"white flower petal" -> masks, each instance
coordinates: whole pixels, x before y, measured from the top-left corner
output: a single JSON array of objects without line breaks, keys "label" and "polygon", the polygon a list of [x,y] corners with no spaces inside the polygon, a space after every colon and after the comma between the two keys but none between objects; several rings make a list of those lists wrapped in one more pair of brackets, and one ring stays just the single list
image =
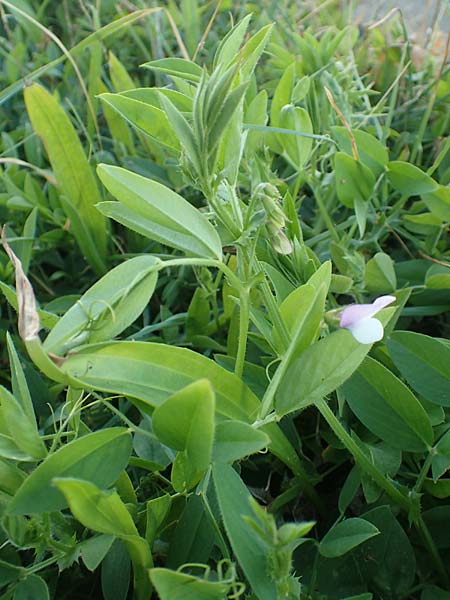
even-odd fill
[{"label": "white flower petal", "polygon": [[340,327],[348,328],[364,318],[372,317],[391,303],[396,301],[396,297],[387,295],[376,298],[372,304],[355,304],[347,306],[342,312],[340,318]]},{"label": "white flower petal", "polygon": [[362,344],[371,344],[382,339],[384,334],[383,324],[378,319],[371,317],[366,317],[349,326],[348,327],[355,339]]}]

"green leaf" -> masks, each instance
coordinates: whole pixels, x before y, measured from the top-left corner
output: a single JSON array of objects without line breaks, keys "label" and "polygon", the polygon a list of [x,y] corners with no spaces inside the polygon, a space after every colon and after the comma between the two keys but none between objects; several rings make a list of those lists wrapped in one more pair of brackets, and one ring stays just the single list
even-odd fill
[{"label": "green leaf", "polygon": [[180,196],[165,186],[146,178],[121,168],[107,165],[100,165],[98,169],[99,177],[107,189],[118,199],[119,203],[111,202],[101,203],[99,207],[101,211],[149,238],[196,256],[219,259],[222,257],[221,243],[218,234],[207,218]]},{"label": "green leaf", "polygon": [[256,534],[250,524],[243,517],[254,519],[254,514],[250,502],[251,496],[246,486],[232,466],[224,464],[214,464],[212,470],[214,483],[225,529],[234,553],[250,584],[255,594],[259,600],[274,600],[277,596],[275,584],[269,574],[268,555],[267,547]]},{"label": "green leaf", "polygon": [[291,103],[292,94],[294,83],[295,71],[296,65],[293,61],[285,70],[276,87],[271,104],[270,123],[272,127],[280,127],[280,115],[283,108]]},{"label": "green leaf", "polygon": [[150,570],[150,576],[153,584],[161,600],[223,600],[226,596],[231,584],[226,582],[216,581],[209,581],[187,574],[163,568],[155,568]]},{"label": "green leaf", "polygon": [[356,550],[355,560],[366,583],[379,591],[381,597],[394,597],[407,596],[417,574],[414,550],[406,534],[392,513],[388,506],[381,506],[365,513],[360,517],[373,525],[380,531],[380,535],[374,537],[367,541]]},{"label": "green leaf", "polygon": [[335,155],[335,165],[336,191],[339,199],[346,207],[353,208],[356,201],[363,203],[367,202],[372,194],[375,183],[375,177],[370,169],[350,156],[338,151]]},{"label": "green leaf", "polygon": [[[277,138],[291,164],[298,170],[302,170],[311,153],[313,140],[309,137],[299,135],[279,134]],[[308,113],[305,109],[289,104],[283,107],[279,115],[279,126],[281,128],[306,134],[313,134],[313,129],[311,120]]]},{"label": "green leaf", "polygon": [[450,469],[450,430],[439,440],[434,449],[434,454],[432,460],[432,468],[433,480],[435,481],[441,477],[446,471]]},{"label": "green leaf", "polygon": [[95,483],[100,487],[105,488],[113,484],[127,464],[131,451],[131,437],[127,429],[121,428],[113,428],[102,430],[86,435],[67,444],[51,455],[31,473],[18,490],[8,509],[9,514],[15,515],[22,514],[37,514],[59,510],[67,506],[66,500],[59,490],[52,485],[52,480],[56,477],[78,477]]},{"label": "green leaf", "polygon": [[381,364],[368,356],[353,377],[343,385],[343,389],[349,406],[363,424],[371,431],[394,448],[415,452],[422,451],[433,443],[433,432],[429,418],[422,406],[409,389],[394,374]]},{"label": "green leaf", "polygon": [[375,294],[381,294],[395,291],[397,286],[396,276],[393,261],[388,255],[382,252],[378,252],[373,258],[369,260],[366,266],[365,278],[365,282],[367,290]]},{"label": "green leaf", "polygon": [[115,89],[118,91],[127,90],[135,87],[134,81],[130,76],[127,69],[124,64],[120,62],[116,55],[111,51],[109,51],[108,56],[108,63],[111,80]]},{"label": "green leaf", "polygon": [[231,463],[244,457],[257,452],[270,444],[270,438],[262,431],[242,422],[229,420],[219,422],[216,427],[212,457],[212,462],[227,462]]},{"label": "green leaf", "polygon": [[184,151],[184,152],[191,162],[195,170],[199,176],[204,176],[203,167],[197,140],[191,127],[183,115],[169,98],[165,95],[161,94],[160,99],[161,105],[165,112],[170,123],[173,128]]},{"label": "green leaf", "polygon": [[273,24],[269,24],[259,30],[259,31],[249,38],[239,53],[235,56],[234,63],[239,64],[241,79],[249,79],[253,72],[257,63],[269,40],[273,28]]},{"label": "green leaf", "polygon": [[161,527],[168,515],[172,502],[170,494],[166,493],[165,494],[147,501],[146,506],[146,526],[145,537],[150,546],[152,546]]},{"label": "green leaf", "polygon": [[143,88],[137,88],[128,90],[120,93],[121,97],[129,98],[162,110],[163,106],[161,102],[161,96],[166,96],[178,110],[183,113],[188,113],[192,112],[193,102],[193,98],[178,91],[172,89],[157,87],[147,87]]},{"label": "green leaf", "polygon": [[[384,170],[388,162],[388,149],[376,138],[367,132],[356,129],[351,131],[356,143],[356,145],[360,161],[371,170],[377,178]],[[343,151],[348,155],[352,155],[352,146],[350,136],[346,128],[342,126],[333,126],[331,129],[333,137],[337,140]]]},{"label": "green leaf", "polygon": [[44,458],[47,453],[44,443],[40,437],[37,428],[35,420],[31,420],[22,407],[12,394],[2,386],[0,386],[0,421],[4,422],[14,444],[27,455],[37,460]]},{"label": "green leaf", "polygon": [[222,139],[226,129],[232,118],[240,105],[249,85],[249,82],[244,82],[235,89],[228,95],[220,108],[217,112],[213,121],[209,126],[207,145],[208,152],[212,152]]},{"label": "green leaf", "polygon": [[217,412],[229,418],[247,421],[256,415],[259,405],[257,398],[241,380],[206,357],[191,350],[157,343],[139,342],[114,342],[88,346],[67,358],[61,367],[65,372],[77,378],[89,388],[129,396],[145,402],[150,408],[158,406],[171,395],[199,379],[205,378],[209,380],[215,392]]},{"label": "green leaf", "polygon": [[[268,95],[266,90],[261,90],[252,100],[247,107],[245,111],[245,125],[265,126],[267,121],[267,113]],[[254,131],[249,131],[247,135],[246,144],[246,152],[249,157],[261,147],[263,136],[262,132]]]},{"label": "green leaf", "polygon": [[389,353],[395,365],[414,390],[431,402],[443,406],[450,406],[450,374],[449,370],[450,360],[450,348],[436,339],[419,333],[403,331],[395,331],[387,341]]},{"label": "green leaf", "polygon": [[[331,262],[327,261],[309,278],[308,282],[291,292],[283,301],[280,306],[280,313],[286,326],[287,331],[292,332],[291,340],[288,351],[291,360],[306,349],[317,338],[325,306],[326,299],[331,280]],[[274,327],[273,331],[274,341],[278,339],[277,332]]]},{"label": "green leaf", "polygon": [[322,556],[329,558],[335,558],[343,555],[367,540],[381,533],[374,525],[363,519],[357,518],[349,518],[339,523],[330,529],[319,544],[319,551]]},{"label": "green leaf", "polygon": [[26,574],[26,570],[23,568],[13,564],[7,562],[0,559],[0,584],[3,586],[18,579]]},{"label": "green leaf", "polygon": [[171,150],[176,152],[180,152],[180,144],[170,123],[164,111],[154,106],[121,94],[104,93],[99,96],[102,101],[113,109],[125,119],[129,123],[138,130],[148,135]]},{"label": "green leaf", "polygon": [[303,352],[290,364],[278,390],[276,398],[276,409],[278,414],[283,415],[305,407],[325,397],[346,381],[363,361],[372,346],[358,343],[348,331],[340,329],[309,347]]},{"label": "green leaf", "polygon": [[123,331],[142,313],[154,291],[158,277],[155,267],[161,262],[156,258],[150,255],[142,255],[124,262],[110,271],[86,292],[81,297],[58,322],[44,342],[43,346],[46,351],[57,355],[62,355],[75,346],[90,342],[91,343],[111,339]]},{"label": "green leaf", "polygon": [[219,67],[223,70],[225,70],[235,58],[244,39],[252,15],[250,14],[239,21],[222,39],[219,44],[215,53],[213,65],[213,70]]},{"label": "green leaf", "polygon": [[53,479],[55,486],[64,494],[68,505],[75,518],[81,522],[84,526],[97,532],[121,538],[138,535],[137,529],[129,512],[117,492],[113,491],[104,492],[91,482],[73,478],[57,477]]},{"label": "green leaf", "polygon": [[103,600],[126,600],[129,594],[131,569],[131,564],[130,557],[124,542],[120,539],[116,538],[101,564],[101,587]]},{"label": "green leaf", "polygon": [[417,167],[409,163],[401,161],[393,161],[388,163],[387,168],[388,169],[387,176],[392,186],[403,195],[409,196],[427,194],[437,190],[438,186],[437,182],[424,172]]},{"label": "green leaf", "polygon": [[15,493],[22,483],[26,476],[26,474],[14,464],[12,462],[0,460],[0,491],[6,494],[11,496]]},{"label": "green leaf", "polygon": [[81,543],[79,547],[82,559],[86,567],[92,572],[96,570],[109,551],[114,540],[114,536],[109,534],[103,534],[96,536],[94,536]]},{"label": "green leaf", "polygon": [[9,332],[7,332],[6,336],[8,351],[9,362],[11,373],[11,380],[13,395],[20,404],[30,423],[36,427],[36,422],[33,404],[21,362],[16,350],[11,336]]},{"label": "green leaf", "polygon": [[50,598],[49,591],[46,582],[40,577],[34,574],[30,574],[17,585],[14,592],[14,600],[49,600]]},{"label": "green leaf", "polygon": [[203,73],[203,69],[197,64],[185,59],[177,58],[164,58],[145,63],[141,66],[164,74],[172,77],[176,77],[196,83],[199,82]]},{"label": "green leaf", "polygon": [[95,531],[109,535],[113,535],[123,540],[127,548],[134,566],[134,579],[135,595],[138,600],[148,600],[151,590],[146,569],[153,567],[153,562],[147,542],[139,536],[138,531],[129,512],[117,492],[105,492],[101,490],[91,482],[72,478],[55,478],[55,485],[64,495],[72,513],[83,525]]},{"label": "green leaf", "polygon": [[84,152],[77,134],[69,119],[54,97],[43,88],[35,83],[25,88],[24,93],[25,102],[30,119],[34,129],[43,142],[62,193],[76,210],[86,228],[82,230],[72,222],[72,226],[77,241],[89,262],[96,272],[101,274],[105,271],[104,260],[106,256],[106,222],[99,214],[95,206],[101,199],[95,179]]},{"label": "green leaf", "polygon": [[164,444],[171,447],[179,452],[175,460],[172,472],[172,481],[175,490],[181,492],[186,489],[191,489],[200,479],[210,464],[214,432],[215,396],[209,380],[201,379],[187,386],[170,397],[155,409],[152,420],[154,432]]},{"label": "green leaf", "polygon": [[442,185],[439,185],[437,190],[428,194],[424,194],[422,198],[426,205],[433,215],[437,217],[444,222],[450,222],[450,188]]},{"label": "green leaf", "polygon": [[450,592],[442,589],[435,586],[427,586],[423,591],[421,595],[420,600],[450,600]]},{"label": "green leaf", "polygon": [[450,290],[450,268],[443,265],[437,265],[435,264],[429,268],[426,274],[425,279],[425,284],[427,288],[432,289]]},{"label": "green leaf", "polygon": [[[296,83],[292,92],[292,102],[295,104],[301,102],[307,95],[310,89],[311,85],[311,78],[305,75],[299,79]],[[295,67],[295,63],[294,64]]]},{"label": "green leaf", "polygon": [[[216,398],[216,412],[228,418],[251,423],[256,417],[260,404],[258,399],[243,381],[205,356],[187,349],[157,343],[135,342],[113,342],[108,344],[100,344],[88,346],[74,354],[69,355],[61,366],[62,370],[75,378],[88,388],[124,395],[134,399],[140,409],[151,414],[151,408],[158,406],[168,397],[196,380],[204,378],[209,380],[214,390]],[[295,451],[277,426],[269,425],[264,427],[272,441],[269,448],[295,471],[300,466]]]},{"label": "green leaf", "polygon": [[[214,545],[218,538],[216,526],[206,508],[203,493],[202,491],[202,495],[193,494],[187,499],[185,507],[179,519],[173,532],[167,558],[167,567],[177,569],[186,563],[190,562],[201,563],[205,564],[209,562]],[[214,513],[219,512],[216,510],[216,502],[214,502]]]}]

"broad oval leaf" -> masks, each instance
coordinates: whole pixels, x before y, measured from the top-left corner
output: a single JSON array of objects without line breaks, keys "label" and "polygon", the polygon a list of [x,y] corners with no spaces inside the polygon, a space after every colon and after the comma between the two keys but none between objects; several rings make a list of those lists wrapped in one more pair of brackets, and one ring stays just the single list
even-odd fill
[{"label": "broad oval leaf", "polygon": [[50,598],[48,587],[46,582],[40,577],[34,574],[30,574],[17,585],[14,592],[14,600],[49,600]]},{"label": "broad oval leaf", "polygon": [[51,455],[34,470],[19,488],[8,508],[9,514],[37,514],[59,510],[66,507],[67,503],[61,492],[51,484],[54,477],[76,477],[94,483],[102,488],[112,485],[117,479],[121,471],[126,467],[131,451],[131,436],[126,428],[110,428],[88,434],[67,444]]},{"label": "broad oval leaf", "polygon": [[[360,160],[364,164],[378,177],[384,170],[389,158],[387,148],[374,136],[364,131],[355,129],[351,132],[355,140]],[[350,155],[352,154],[352,146],[350,136],[346,128],[342,126],[333,126],[331,129],[333,137],[337,140],[343,150]]]},{"label": "broad oval leaf", "polygon": [[58,355],[62,355],[75,346],[80,344],[98,342],[111,339],[123,331],[141,314],[154,291],[158,276],[156,268],[160,261],[151,255],[143,255],[131,259],[115,267],[89,289],[68,311],[59,321],[49,334],[43,344],[45,351]]},{"label": "broad oval leaf", "polygon": [[181,250],[189,254],[206,258],[222,259],[221,240],[213,226],[201,212],[195,208],[179,195],[163,185],[122,168],[103,164],[98,166],[98,174],[103,184],[120,202],[103,202],[98,205],[102,212],[134,230],[150,238],[167,245]]},{"label": "broad oval leaf", "polygon": [[212,462],[227,462],[231,463],[244,457],[259,451],[270,444],[270,438],[263,431],[256,429],[250,425],[239,421],[225,420],[227,421],[220,421],[216,426],[212,456]]},{"label": "broad oval leaf", "polygon": [[349,518],[339,523],[330,529],[319,544],[319,551],[321,555],[327,558],[333,558],[341,556],[345,554],[357,546],[380,533],[377,527],[365,520],[360,518]]},{"label": "broad oval leaf", "polygon": [[378,252],[368,262],[366,266],[365,277],[366,289],[375,294],[389,293],[396,290],[397,283],[393,260],[386,253]]},{"label": "broad oval leaf", "polygon": [[375,177],[370,169],[361,162],[342,152],[337,152],[335,156],[335,165],[336,191],[339,199],[346,207],[353,208],[358,202],[363,203],[367,202],[372,194],[375,183]]},{"label": "broad oval leaf", "polygon": [[422,451],[433,443],[433,432],[429,418],[423,407],[406,385],[385,367],[373,359],[367,358],[350,380],[345,383],[343,387],[348,404],[361,422],[371,431],[394,448],[410,451]]},{"label": "broad oval leaf", "polygon": [[[290,162],[296,169],[301,170],[309,158],[312,149],[313,139],[310,137],[300,135],[280,134],[277,137],[278,141],[283,148]],[[308,113],[305,109],[290,104],[283,107],[279,115],[279,126],[284,129],[309,135],[313,134],[313,128],[311,120]]]},{"label": "broad oval leaf", "polygon": [[431,402],[443,406],[450,406],[450,348],[438,340],[419,333],[403,331],[395,331],[387,341],[389,353],[395,365],[413,389]]},{"label": "broad oval leaf", "polygon": [[409,163],[402,161],[393,161],[388,163],[387,167],[388,171],[388,178],[392,186],[400,193],[407,196],[427,194],[432,192],[438,189],[438,183],[419,168]]},{"label": "broad oval leaf", "polygon": [[204,378],[187,386],[170,397],[154,410],[152,421],[154,432],[164,444],[180,451],[175,460],[172,470],[172,482],[175,490],[180,492],[186,489],[190,489],[197,483],[210,464],[214,433],[215,401],[214,393],[210,382]]}]

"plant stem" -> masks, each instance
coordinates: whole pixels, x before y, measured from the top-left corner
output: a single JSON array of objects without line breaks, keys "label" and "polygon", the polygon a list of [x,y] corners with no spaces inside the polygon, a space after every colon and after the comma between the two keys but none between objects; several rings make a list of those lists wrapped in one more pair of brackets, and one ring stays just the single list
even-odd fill
[{"label": "plant stem", "polygon": [[239,331],[238,348],[235,366],[235,373],[238,377],[242,377],[244,366],[247,345],[250,313],[249,310],[249,291],[248,287],[242,287],[241,290],[239,300]]},{"label": "plant stem", "polygon": [[447,590],[450,588],[450,584],[449,577],[441,557],[439,554],[438,550],[426,524],[421,514],[414,523],[423,540],[424,544],[433,560],[435,566],[441,577],[441,580]]},{"label": "plant stem", "polygon": [[290,337],[285,324],[280,314],[278,306],[268,283],[262,267],[258,260],[255,257],[255,265],[257,274],[261,273],[264,278],[261,284],[261,289],[263,296],[264,302],[273,325],[277,330],[283,344],[283,348],[287,348],[290,341]]},{"label": "plant stem", "polygon": [[[353,456],[356,462],[395,502],[411,516],[413,505],[412,501],[393,485],[378,469],[368,458],[348,433],[337,418],[324,399],[319,399],[315,404],[318,409],[327,422],[330,427],[347,449]],[[445,585],[449,587],[449,579],[444,565],[426,524],[420,514],[412,520],[419,533]]]},{"label": "plant stem", "polygon": [[228,279],[233,287],[238,291],[242,289],[242,284],[240,280],[228,266],[220,260],[212,259],[190,258],[179,258],[162,261],[156,265],[156,270],[161,270],[168,267],[187,266],[202,266],[220,269]]},{"label": "plant stem", "polygon": [[317,188],[313,190],[314,192],[314,196],[316,201],[322,218],[327,227],[332,238],[338,243],[340,242],[339,236],[331,219],[327,209],[324,203],[321,195]]},{"label": "plant stem", "polygon": [[353,456],[357,464],[400,506],[408,513],[412,507],[411,501],[386,478],[368,458],[339,421],[324,399],[320,399],[314,403],[330,427],[347,449]]},{"label": "plant stem", "polygon": [[428,455],[422,467],[415,484],[414,489],[415,493],[420,493],[424,480],[430,468],[434,455],[433,450],[431,450]]}]

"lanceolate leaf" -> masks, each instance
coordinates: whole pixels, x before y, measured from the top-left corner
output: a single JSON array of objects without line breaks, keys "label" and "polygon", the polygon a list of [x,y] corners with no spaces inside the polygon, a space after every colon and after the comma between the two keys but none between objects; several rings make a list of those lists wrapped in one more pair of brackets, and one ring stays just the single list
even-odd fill
[{"label": "lanceolate leaf", "polygon": [[191,61],[179,58],[165,58],[156,60],[143,64],[142,66],[165,74],[169,76],[179,77],[188,81],[199,82],[203,72],[203,69],[198,65]]},{"label": "lanceolate leaf", "polygon": [[59,186],[62,193],[76,210],[87,229],[82,229],[73,222],[74,234],[81,248],[89,262],[98,273],[104,272],[105,268],[103,262],[106,255],[106,226],[105,221],[98,212],[95,206],[101,199],[95,178],[74,128],[66,114],[54,98],[43,88],[35,83],[24,90],[25,103],[34,129],[42,139]]},{"label": "lanceolate leaf", "polygon": [[8,508],[9,513],[14,515],[27,514],[37,514],[58,510],[67,506],[64,496],[51,484],[54,477],[78,477],[96,484],[102,489],[113,484],[127,464],[131,451],[131,436],[125,428],[112,428],[98,431],[84,436],[64,446],[41,463],[24,482],[17,492]]},{"label": "lanceolate leaf", "polygon": [[118,199],[120,203],[108,202],[99,204],[100,210],[105,214],[114,218],[124,224],[150,238],[195,256],[220,259],[222,255],[220,238],[214,228],[204,215],[173,191],[161,184],[119,167],[104,165],[99,165],[98,170],[100,178],[107,189]]},{"label": "lanceolate leaf", "polygon": [[274,600],[277,596],[275,585],[269,574],[268,555],[268,549],[257,536],[250,525],[242,517],[254,518],[250,503],[251,496],[246,486],[232,466],[224,464],[215,464],[213,468],[213,478],[219,504],[226,532],[238,561],[250,583],[254,592],[259,600]]},{"label": "lanceolate leaf", "polygon": [[154,106],[121,94],[104,93],[99,96],[101,100],[111,107],[137,129],[150,136],[165,146],[174,151],[179,152],[180,144],[164,111]]}]

